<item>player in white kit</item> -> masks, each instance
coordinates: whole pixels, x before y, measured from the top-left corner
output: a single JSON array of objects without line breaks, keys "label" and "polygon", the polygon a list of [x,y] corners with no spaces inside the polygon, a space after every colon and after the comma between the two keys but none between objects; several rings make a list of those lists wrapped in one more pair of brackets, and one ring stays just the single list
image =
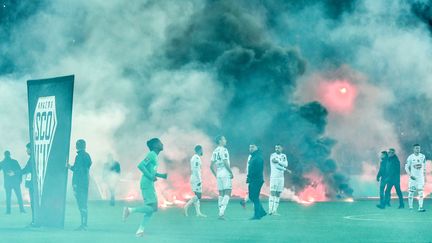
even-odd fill
[{"label": "player in white kit", "polygon": [[[225,136],[217,136],[215,140],[218,146],[214,151],[212,155],[210,168],[213,174],[217,180],[217,185],[219,193],[218,201],[219,211],[219,219],[224,219],[224,215],[231,195],[233,174],[230,168],[230,163],[228,150],[225,148],[227,142]],[[215,164],[217,168],[215,171],[214,166]]]},{"label": "player in white kit", "polygon": [[184,207],[184,212],[185,216],[188,216],[188,208],[193,204],[194,204],[196,212],[197,217],[206,217],[206,215],[202,214],[200,210],[200,201],[202,194],[202,183],[201,170],[202,164],[201,157],[203,154],[203,150],[201,145],[197,145],[194,149],[195,153],[192,157],[190,161],[191,171],[190,182],[193,193],[194,192],[195,196],[188,201]]},{"label": "player in white kit", "polygon": [[286,171],[290,173],[292,172],[288,168],[288,161],[286,155],[282,153],[283,147],[278,143],[275,147],[275,153],[271,154],[270,159],[271,174],[270,177],[270,188],[271,194],[269,198],[269,215],[280,216],[277,212],[280,200],[280,195],[284,188],[284,172]]},{"label": "player in white kit", "polygon": [[420,144],[414,144],[413,149],[414,153],[408,157],[406,162],[405,169],[409,177],[410,177],[409,182],[409,192],[408,197],[409,209],[413,209],[413,202],[414,192],[417,191],[418,193],[418,201],[419,205],[418,212],[425,212],[425,209],[423,207],[423,202],[424,196],[423,191],[425,183],[426,175],[426,159],[424,154],[420,153],[421,149]]}]

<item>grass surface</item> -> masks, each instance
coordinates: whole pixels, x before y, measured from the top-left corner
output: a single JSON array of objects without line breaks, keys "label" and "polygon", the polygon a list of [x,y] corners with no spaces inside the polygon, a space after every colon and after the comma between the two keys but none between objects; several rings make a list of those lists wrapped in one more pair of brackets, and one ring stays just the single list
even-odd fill
[{"label": "grass surface", "polygon": [[[59,230],[42,228],[34,229],[23,228],[30,220],[30,214],[19,214],[17,208],[13,208],[13,215],[0,215],[0,242],[26,242],[30,243],[69,242],[74,243],[97,242],[209,242],[432,242],[432,200],[425,201],[426,213],[420,213],[406,209],[398,210],[396,204],[392,207],[381,211],[375,207],[376,201],[357,201],[352,203],[340,202],[332,202],[318,203],[306,206],[290,202],[282,202],[279,211],[283,216],[266,216],[260,221],[251,221],[247,219],[252,216],[253,206],[249,204],[246,210],[242,209],[238,200],[231,200],[226,213],[226,221],[217,220],[217,203],[213,201],[202,201],[202,212],[207,214],[209,218],[196,218],[193,205],[190,209],[190,217],[184,217],[180,208],[161,209],[154,217],[146,229],[146,236],[137,240],[134,235],[143,215],[132,214],[124,224],[121,220],[121,211],[125,203],[120,202],[115,207],[111,207],[105,202],[89,202],[89,229],[85,232],[77,232],[73,230],[79,225],[79,215],[75,204],[71,203],[67,205],[65,229]],[[131,206],[138,203],[127,203]],[[265,208],[268,204],[263,200]]]}]

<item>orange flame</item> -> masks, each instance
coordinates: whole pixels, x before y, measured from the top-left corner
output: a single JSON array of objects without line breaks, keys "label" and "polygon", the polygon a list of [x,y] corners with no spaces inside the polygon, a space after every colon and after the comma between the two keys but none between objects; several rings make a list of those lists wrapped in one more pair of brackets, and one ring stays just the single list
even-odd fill
[{"label": "orange flame", "polygon": [[317,202],[327,201],[328,199],[326,195],[326,193],[327,189],[325,184],[323,182],[323,176],[316,171],[313,171],[313,172],[306,174],[305,177],[310,180],[310,184],[299,193],[298,196],[301,203],[305,204]]}]

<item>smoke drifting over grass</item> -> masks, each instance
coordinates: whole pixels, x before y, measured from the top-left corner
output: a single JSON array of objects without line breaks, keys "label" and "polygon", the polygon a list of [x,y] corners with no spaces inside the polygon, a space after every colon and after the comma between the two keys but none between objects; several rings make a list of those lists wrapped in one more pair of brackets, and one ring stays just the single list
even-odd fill
[{"label": "smoke drifting over grass", "polygon": [[[350,195],[352,191],[347,175],[362,173],[362,163],[375,164],[381,148],[394,147],[399,151],[401,160],[409,153],[411,142],[422,143],[428,157],[430,153],[428,133],[431,126],[426,110],[432,103],[430,90],[432,79],[430,58],[432,49],[430,23],[430,1],[352,1],[312,0],[283,3],[279,1],[145,1],[141,2],[107,1],[60,1],[34,3],[5,1],[0,17],[0,73],[1,131],[9,131],[0,142],[0,149],[9,148],[23,163],[25,159],[24,148],[28,134],[24,80],[74,73],[76,77],[72,139],[87,138],[89,152],[95,161],[94,177],[100,179],[98,169],[108,153],[113,153],[123,165],[123,188],[133,188],[140,176],[135,165],[144,157],[146,138],[160,136],[167,146],[161,157],[172,177],[160,186],[166,199],[179,198],[188,190],[189,160],[195,144],[204,145],[204,190],[209,195],[214,195],[215,183],[208,169],[208,161],[213,148],[212,137],[218,134],[226,134],[233,165],[239,168],[235,176],[236,195],[244,195],[244,172],[249,143],[256,142],[268,156],[276,143],[283,143],[294,174],[287,176],[287,190],[314,192],[313,188],[325,188],[324,198],[332,198],[340,192]],[[341,80],[349,83],[356,92],[348,111],[340,113],[323,100],[321,83],[331,84]],[[124,196],[136,195],[129,189],[123,191]],[[344,99],[337,99],[341,106],[346,105]],[[284,194],[294,199],[293,191]]]}]

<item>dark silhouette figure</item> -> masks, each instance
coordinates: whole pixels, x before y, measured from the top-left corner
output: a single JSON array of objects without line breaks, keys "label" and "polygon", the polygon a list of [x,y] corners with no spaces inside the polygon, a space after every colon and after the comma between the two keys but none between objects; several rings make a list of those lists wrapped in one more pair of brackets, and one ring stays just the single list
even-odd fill
[{"label": "dark silhouette figure", "polygon": [[21,168],[17,160],[11,158],[11,155],[9,151],[4,151],[4,158],[2,162],[0,162],[0,169],[3,170],[4,176],[4,186],[6,194],[6,214],[11,214],[11,196],[13,190],[17,198],[21,213],[25,213],[23,205],[22,195],[20,186],[21,186],[22,177]]},{"label": "dark silhouette figure", "polygon": [[254,206],[254,215],[250,220],[259,220],[267,214],[263,208],[259,198],[261,189],[264,182],[263,176],[263,172],[264,162],[261,152],[255,144],[251,144],[249,148],[250,154],[251,152],[251,157],[248,165],[247,184],[248,182],[249,199],[253,202]]}]

